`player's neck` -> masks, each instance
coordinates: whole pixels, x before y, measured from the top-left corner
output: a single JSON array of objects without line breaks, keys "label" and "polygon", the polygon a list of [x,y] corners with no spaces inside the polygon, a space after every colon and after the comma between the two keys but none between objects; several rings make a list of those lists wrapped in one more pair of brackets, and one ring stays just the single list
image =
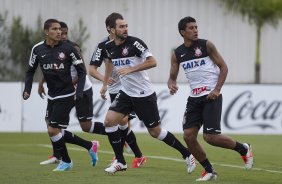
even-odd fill
[{"label": "player's neck", "polygon": [[187,47],[189,47],[193,45],[194,41],[192,40],[184,40],[184,45]]},{"label": "player's neck", "polygon": [[51,39],[46,38],[48,39],[46,39],[46,44],[51,47],[53,47],[59,43],[59,41]]},{"label": "player's neck", "polygon": [[122,39],[116,38],[115,40],[115,44],[118,45],[120,45],[124,43],[126,39]]}]

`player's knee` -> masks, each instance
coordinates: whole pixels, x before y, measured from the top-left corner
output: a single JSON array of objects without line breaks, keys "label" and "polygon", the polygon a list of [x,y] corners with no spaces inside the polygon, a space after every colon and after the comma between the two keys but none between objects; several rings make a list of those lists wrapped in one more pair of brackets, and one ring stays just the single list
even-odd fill
[{"label": "player's knee", "polygon": [[216,138],[214,134],[205,134],[204,132],[203,136],[204,140],[209,144],[214,145],[216,140]]},{"label": "player's knee", "polygon": [[83,122],[81,123],[80,124],[81,128],[83,132],[89,132],[90,128],[87,123],[89,122]]},{"label": "player's knee", "polygon": [[159,126],[152,128],[148,128],[148,130],[150,134],[153,138],[158,138],[161,132],[161,128]]}]

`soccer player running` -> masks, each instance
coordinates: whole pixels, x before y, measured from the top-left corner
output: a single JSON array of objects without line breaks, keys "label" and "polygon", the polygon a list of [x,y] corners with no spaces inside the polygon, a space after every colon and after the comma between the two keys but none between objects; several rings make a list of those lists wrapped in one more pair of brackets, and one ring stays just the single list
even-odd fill
[{"label": "soccer player running", "polygon": [[[106,43],[115,38],[115,37],[114,33],[110,32],[109,22],[118,18],[123,19],[122,15],[114,12],[107,17],[105,22],[107,31],[108,31],[109,35],[109,36],[105,38],[102,42],[99,43],[96,49],[93,54],[92,58],[90,62],[89,74],[93,77],[97,79],[97,80],[104,81],[104,76],[98,71],[98,67],[100,67],[106,57],[107,59],[105,47]],[[144,164],[145,163],[147,159],[142,153],[138,146],[134,132],[130,129],[129,125],[131,117],[131,115],[127,115],[122,119],[120,121],[118,127],[121,137],[121,141],[123,145],[125,141],[126,141],[133,152],[135,156],[132,163],[132,168],[137,168]],[[110,95],[111,102],[113,102],[118,93],[121,88],[121,83],[117,74],[116,70],[114,70],[110,79],[109,80],[108,90]]]},{"label": "soccer player running", "polygon": [[221,128],[220,124],[222,105],[222,95],[220,92],[226,78],[228,71],[227,66],[222,57],[217,50],[214,44],[207,40],[198,39],[198,27],[195,19],[191,17],[185,17],[179,21],[178,26],[179,33],[184,38],[184,43],[177,47],[172,55],[171,60],[170,76],[167,83],[171,94],[173,95],[177,92],[178,88],[176,81],[180,66],[183,68],[191,88],[191,93],[188,99],[183,121],[184,139],[191,152],[203,167],[204,171],[201,177],[195,181],[205,181],[214,180],[217,178],[217,174],[207,157],[203,147],[198,143],[197,136],[202,125],[203,127],[203,137],[206,142],[211,145],[237,151],[241,155],[247,169],[251,169],[253,165],[253,156],[250,144],[236,142],[229,137],[221,134]]},{"label": "soccer player running", "polygon": [[118,129],[118,122],[132,111],[134,111],[140,120],[143,121],[149,132],[152,137],[159,139],[180,152],[188,167],[187,172],[191,173],[196,167],[194,158],[187,149],[178,141],[174,135],[160,126],[160,120],[157,102],[157,97],[154,91],[146,70],[156,66],[156,61],[145,43],[139,38],[128,36],[128,27],[126,21],[121,18],[116,18],[109,23],[110,31],[111,33],[115,34],[115,39],[106,44],[106,49],[108,56],[103,84],[100,93],[101,93],[101,97],[105,99],[105,94],[107,90],[108,81],[114,68],[116,69],[122,86],[119,92],[110,107],[106,115],[104,124],[108,135],[109,141],[115,153],[117,160],[118,161],[104,170],[111,175],[118,171],[122,171],[127,169],[127,165],[123,155],[121,139]]},{"label": "soccer player running", "polygon": [[[69,170],[73,167],[73,163],[69,157],[67,148],[65,143],[67,142],[78,141],[88,150],[92,159],[96,159],[95,148],[95,143],[93,146],[92,142],[84,140],[68,131],[63,130],[67,128],[69,121],[69,114],[75,103],[81,100],[83,96],[83,90],[85,83],[86,71],[84,63],[80,55],[75,48],[71,44],[61,41],[61,29],[60,22],[55,19],[47,19],[44,24],[45,41],[43,41],[35,45],[32,49],[28,69],[26,73],[25,86],[23,93],[23,99],[25,100],[29,99],[32,86],[34,74],[39,64],[47,84],[48,90],[48,95],[49,117],[50,122],[48,125],[48,134],[55,148],[60,154],[62,159],[58,165],[53,171],[65,171]],[[73,84],[70,69],[73,64],[78,75],[76,92]]]},{"label": "soccer player running", "polygon": [[[83,131],[85,132],[101,134],[105,135],[105,128],[101,122],[92,122],[93,112],[93,95],[92,84],[88,76],[86,75],[85,85],[84,86],[82,99],[78,101],[75,105],[78,120]],[[77,51],[82,58],[81,50],[77,44],[68,40],[68,27],[66,23],[60,21],[61,31],[61,41],[69,43],[75,47]],[[52,144],[53,148],[53,155],[49,156],[47,160],[40,162],[41,165],[56,163],[61,160],[61,156],[59,152],[54,148],[54,144]],[[92,142],[94,150],[90,151],[93,156],[92,165],[95,166],[97,161],[97,150],[99,142],[94,140]],[[43,85],[45,81],[44,76],[39,83],[38,89],[38,93],[42,99],[46,95],[45,90]],[[72,64],[71,68],[71,72],[73,83],[75,86],[77,82],[77,72],[74,66]],[[49,118],[50,106],[49,102],[46,111],[46,115],[45,119],[47,124],[50,123]],[[74,141],[70,143],[82,146],[80,141]],[[74,135],[74,140],[76,137]],[[94,151],[94,153],[91,152]]]}]

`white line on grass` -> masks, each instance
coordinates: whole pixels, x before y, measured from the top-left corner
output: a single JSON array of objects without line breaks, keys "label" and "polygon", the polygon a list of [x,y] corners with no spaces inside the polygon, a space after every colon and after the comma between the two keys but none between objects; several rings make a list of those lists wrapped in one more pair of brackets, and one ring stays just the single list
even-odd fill
[{"label": "white line on grass", "polygon": [[[147,158],[159,159],[164,160],[169,160],[179,162],[184,162],[184,160],[175,158],[159,156],[148,156],[146,155]],[[241,166],[227,164],[213,163],[212,164],[224,167],[229,167],[234,168],[245,169],[245,167]],[[252,168],[252,170],[261,171],[269,172],[273,173],[277,173],[282,174],[282,171],[273,170],[258,168]],[[99,148],[99,153],[110,154],[114,155],[115,154],[111,151],[104,151],[100,149]],[[85,149],[70,147],[67,148],[70,150],[81,151],[85,151]],[[43,147],[51,148],[51,145],[42,144],[38,144],[38,146]],[[134,155],[126,153],[124,153],[125,156],[134,157]]]}]

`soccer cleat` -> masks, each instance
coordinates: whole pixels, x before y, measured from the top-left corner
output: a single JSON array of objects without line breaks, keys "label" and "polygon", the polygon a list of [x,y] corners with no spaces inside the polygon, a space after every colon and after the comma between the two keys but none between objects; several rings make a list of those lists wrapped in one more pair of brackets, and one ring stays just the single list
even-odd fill
[{"label": "soccer cleat", "polygon": [[66,171],[70,170],[73,166],[73,162],[72,161],[69,163],[63,162],[65,161],[60,161],[60,162],[57,167],[58,168],[56,168],[52,171]]},{"label": "soccer cleat", "polygon": [[126,171],[127,167],[127,164],[125,164],[125,165],[119,162],[118,162],[111,164],[107,169],[106,167],[105,172],[109,174],[113,174],[112,175],[119,171]]},{"label": "soccer cleat", "polygon": [[140,158],[134,158],[132,164],[132,168],[138,168],[142,165],[144,165],[147,160],[147,158],[146,157],[142,155]]},{"label": "soccer cleat", "polygon": [[185,160],[186,162],[187,168],[187,172],[190,174],[191,173],[195,170],[196,166],[196,164],[195,157],[191,154],[188,158],[187,156]]},{"label": "soccer cleat", "polygon": [[44,165],[51,164],[59,163],[60,160],[53,156],[48,156],[48,159],[44,161],[40,162],[40,165]]},{"label": "soccer cleat", "polygon": [[97,151],[98,153],[99,142],[95,140],[93,141],[92,142],[92,146],[90,150],[89,149],[89,154],[92,160],[92,165],[94,168],[97,164],[98,159],[98,155]]},{"label": "soccer cleat", "polygon": [[210,173],[205,172],[207,171],[203,171],[200,178],[196,179],[196,181],[207,181],[216,180],[217,178],[217,173],[216,172]]},{"label": "soccer cleat", "polygon": [[247,151],[246,155],[242,156],[241,156],[245,164],[245,168],[248,170],[252,168],[253,166],[253,158],[252,149],[251,145],[247,143],[243,143],[243,145],[247,150]]}]

